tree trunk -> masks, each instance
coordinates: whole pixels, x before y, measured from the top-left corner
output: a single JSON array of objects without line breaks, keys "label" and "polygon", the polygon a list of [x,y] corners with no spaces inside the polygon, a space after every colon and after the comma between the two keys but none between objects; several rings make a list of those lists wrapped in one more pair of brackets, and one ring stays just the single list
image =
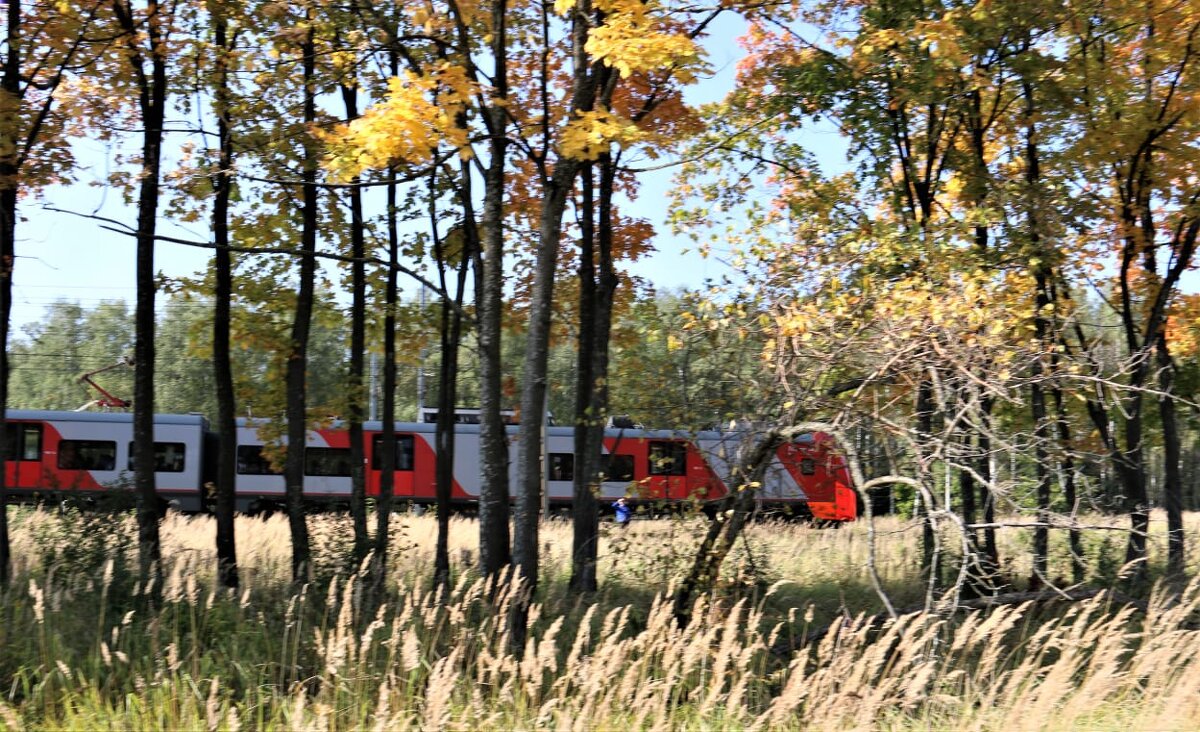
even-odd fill
[{"label": "tree trunk", "polygon": [[[934,508],[926,495],[917,495],[920,501],[922,521],[922,574],[926,583],[932,586],[940,585],[938,566],[937,545],[932,515]],[[918,450],[924,450],[928,445],[932,437],[933,413],[933,387],[931,383],[923,380],[918,387],[916,405],[917,431],[920,442]],[[924,455],[917,454],[917,458],[924,464]],[[927,471],[922,466],[919,471],[923,474]]]},{"label": "tree trunk", "polygon": [[[507,112],[501,103],[487,108],[490,161],[484,177],[482,264],[477,296],[479,318],[478,341],[480,354],[481,464],[482,480],[479,499],[479,523],[480,571],[484,576],[495,577],[511,562],[509,488],[509,450],[506,429],[502,416],[502,337],[504,221],[503,205],[507,148]],[[506,20],[506,0],[495,0],[492,7],[493,98],[503,102],[508,96]]]},{"label": "tree trunk", "polygon": [[[568,195],[580,167],[580,161],[559,157],[551,171],[543,175],[537,249],[528,319],[521,402],[521,433],[518,450],[518,477],[516,518],[514,524],[513,559],[517,579],[525,584],[513,600],[509,615],[509,648],[516,655],[523,655],[529,604],[538,580],[539,561],[538,548],[545,401],[547,390],[547,369],[553,290],[563,216]],[[572,37],[573,79],[570,109],[572,114],[593,109],[596,96],[596,79],[590,74],[586,49],[590,25],[590,2],[579,2],[572,9]]]},{"label": "tree trunk", "polygon": [[742,445],[742,451],[728,483],[729,492],[721,502],[696,553],[693,566],[676,591],[673,601],[673,613],[679,628],[686,628],[691,619],[692,608],[696,596],[711,589],[719,574],[721,565],[744,527],[753,507],[756,491],[752,486],[761,483],[773,456],[780,445],[793,438],[798,431],[793,428],[785,431],[775,430],[768,433],[752,446]]},{"label": "tree trunk", "polygon": [[[292,541],[292,562],[293,582],[300,585],[309,578],[311,553],[303,499],[307,420],[306,406],[307,394],[306,381],[307,355],[314,295],[315,273],[315,255],[318,221],[318,198],[316,184],[318,154],[314,142],[305,138],[303,145],[300,266],[296,303],[291,335],[291,346],[286,373],[286,391],[287,447],[285,469],[287,510]],[[302,43],[303,63],[303,119],[307,126],[315,123],[315,52],[314,33],[311,24]],[[314,18],[311,7],[307,12],[309,23]]]},{"label": "tree trunk", "polygon": [[1038,216],[1040,176],[1040,160],[1037,141],[1037,131],[1034,121],[1035,107],[1032,83],[1022,80],[1025,126],[1025,148],[1026,220],[1031,258],[1038,263],[1034,266],[1035,291],[1034,296],[1034,319],[1035,341],[1038,351],[1033,362],[1030,389],[1031,414],[1034,425],[1034,454],[1038,527],[1034,533],[1033,567],[1029,586],[1035,590],[1047,581],[1049,537],[1046,525],[1050,519],[1051,480],[1047,447],[1051,439],[1050,428],[1042,379],[1047,376],[1043,354],[1051,346],[1049,321],[1046,311],[1051,303],[1049,293],[1051,270],[1048,253],[1042,247],[1041,221]]},{"label": "tree trunk", "polygon": [[[436,474],[435,478],[438,526],[433,583],[437,596],[444,601],[450,592],[449,526],[454,469],[455,443],[455,406],[457,398],[457,374],[462,325],[462,310],[468,270],[472,257],[466,249],[468,238],[465,234],[458,237],[463,249],[459,253],[455,299],[452,303],[443,295],[441,313],[441,358],[438,395],[438,419],[436,427]],[[446,278],[447,253],[444,239],[438,239],[435,243],[442,293],[448,293]]]},{"label": "tree trunk", "polygon": [[[964,523],[969,525],[976,523],[977,513],[976,499],[977,497],[975,477],[968,470],[961,470],[959,474],[959,491],[961,503],[961,513]],[[971,462],[977,462],[977,444],[972,441],[970,433],[964,431],[959,438],[959,443],[964,451],[968,455],[967,460]],[[969,531],[967,537],[973,547],[976,543],[977,535],[975,531]]]},{"label": "tree trunk", "polygon": [[572,572],[568,587],[575,592],[594,592],[597,588],[596,564],[598,536],[598,502],[594,491],[594,473],[598,473],[599,455],[593,455],[590,449],[591,426],[597,422],[603,423],[601,415],[593,412],[593,394],[596,384],[592,371],[595,342],[596,273],[595,260],[595,213],[593,167],[589,162],[581,168],[581,199],[578,279],[579,289],[579,315],[577,349],[576,400],[574,444]]},{"label": "tree trunk", "polygon": [[[586,274],[581,256],[580,346],[577,402],[582,408],[577,418],[576,461],[573,513],[574,526],[572,587],[578,591],[596,591],[598,584],[596,566],[598,553],[600,476],[604,429],[608,407],[608,371],[613,301],[618,282],[612,259],[613,235],[613,191],[616,168],[611,156],[603,155],[600,159],[600,199],[598,208],[599,224],[595,243],[599,261],[598,276],[594,273],[591,237],[586,235],[582,244],[587,254]],[[585,209],[584,222],[591,222],[591,166],[587,166],[583,179]],[[590,301],[585,312],[583,292],[586,288]],[[589,321],[587,346],[585,350],[585,319]]]},{"label": "tree trunk", "polygon": [[998,573],[1000,565],[994,525],[996,523],[995,498],[991,489],[991,483],[993,479],[990,432],[992,412],[994,407],[994,399],[986,396],[981,402],[981,428],[978,435],[978,448],[979,452],[978,471],[983,480],[979,486],[979,501],[982,507],[983,519],[988,526],[983,533],[983,555],[988,563],[987,570],[995,580],[993,584],[1000,585]]},{"label": "tree trunk", "polygon": [[[154,418],[155,318],[154,307],[156,288],[154,263],[163,127],[167,89],[165,48],[163,35],[164,9],[154,0],[147,4],[144,24],[135,19],[131,3],[114,0],[113,11],[121,26],[128,49],[127,59],[137,84],[143,130],[141,171],[138,194],[138,217],[135,276],[137,290],[135,312],[133,436],[134,481],[136,497],[139,544],[139,565],[143,578],[160,572],[161,550],[159,532],[161,513],[155,478]],[[146,46],[143,51],[139,38],[146,33]]]},{"label": "tree trunk", "polygon": [[[1126,563],[1138,562],[1133,571],[1133,579],[1144,577],[1149,525],[1149,506],[1143,455],[1142,396],[1138,392],[1132,399],[1124,420],[1124,449],[1120,450],[1116,468],[1122,487],[1126,510],[1130,517],[1130,531],[1125,559]],[[1140,389],[1145,379],[1139,379],[1136,388]],[[1135,372],[1141,368],[1136,366]]]},{"label": "tree trunk", "polygon": [[539,567],[538,540],[541,505],[542,462],[547,386],[547,368],[554,279],[566,198],[579,166],[574,161],[559,160],[543,200],[533,289],[530,302],[521,404],[521,426],[518,447],[518,480],[512,561],[525,588],[513,602],[509,628],[514,653],[523,653],[528,603],[537,584]]},{"label": "tree trunk", "polygon": [[[353,184],[349,191],[352,293],[351,314],[351,336],[347,384],[348,390],[347,417],[349,437],[351,481],[351,512],[354,535],[354,557],[360,563],[369,551],[370,541],[367,525],[366,492],[366,473],[363,420],[366,288],[365,275],[365,231],[361,188]],[[348,122],[358,118],[356,86],[341,85],[341,92]],[[352,184],[360,182],[355,178]]]},{"label": "tree trunk", "polygon": [[237,588],[239,584],[235,534],[236,484],[236,409],[230,338],[232,287],[232,256],[229,250],[228,216],[233,172],[233,148],[229,117],[228,54],[233,49],[233,40],[229,38],[226,17],[215,11],[213,18],[218,70],[215,94],[215,111],[218,126],[219,166],[211,178],[214,192],[212,223],[215,246],[214,265],[215,284],[213,328],[213,363],[217,405],[216,427],[218,442],[216,485],[216,547],[219,585],[228,588]]},{"label": "tree trunk", "polygon": [[[1073,443],[1069,419],[1064,402],[1062,389],[1056,386],[1051,390],[1056,412],[1056,423],[1061,454],[1060,466],[1063,476],[1062,482],[1063,498],[1073,519],[1077,514],[1078,502],[1076,483],[1076,468],[1073,456]],[[1068,530],[1068,538],[1071,557],[1072,575],[1073,583],[1078,584],[1085,580],[1085,571],[1081,533],[1076,527]]]},{"label": "tree trunk", "polygon": [[[6,417],[9,375],[8,346],[12,297],[12,281],[15,262],[15,241],[18,205],[18,151],[15,125],[9,124],[0,129],[0,227],[0,589],[7,587],[10,579],[11,553],[7,509],[7,465],[10,452],[15,453],[14,446],[8,445]],[[6,30],[6,54],[0,89],[12,100],[20,100],[21,42],[21,0],[9,0],[7,7]]]},{"label": "tree trunk", "polygon": [[1185,539],[1183,523],[1181,460],[1180,436],[1177,423],[1174,396],[1174,367],[1164,332],[1160,330],[1155,338],[1155,352],[1158,369],[1159,405],[1164,453],[1164,500],[1168,524],[1168,556],[1167,571],[1170,576],[1182,577],[1185,567]]},{"label": "tree trunk", "polygon": [[[1031,416],[1034,423],[1034,454],[1036,485],[1037,521],[1039,525],[1034,531],[1033,563],[1030,587],[1035,590],[1047,581],[1048,531],[1045,525],[1050,519],[1050,483],[1049,458],[1046,446],[1051,438],[1044,391],[1039,379],[1044,376],[1044,370],[1040,356],[1033,364],[1033,380],[1030,385]],[[1039,344],[1046,344],[1047,329],[1044,316],[1035,315],[1035,336]],[[1037,283],[1039,314],[1046,280],[1039,274],[1035,276]]]},{"label": "tree trunk", "polygon": [[[376,528],[372,568],[373,583],[379,592],[384,588],[389,544],[389,527],[394,489],[394,474],[396,463],[395,409],[396,367],[395,335],[398,298],[398,274],[399,240],[397,214],[397,188],[395,183],[389,183],[386,188],[387,199],[388,265],[385,288],[385,307],[383,345],[383,374],[382,435],[379,448],[383,452],[379,460],[380,470],[380,489],[377,503]],[[389,56],[393,76],[398,74],[398,56],[393,50]],[[394,169],[389,176],[394,179]]]},{"label": "tree trunk", "polygon": [[[985,119],[982,94],[978,87],[967,94],[967,121],[973,170],[967,193],[980,214],[986,209],[989,194],[993,187],[988,167],[986,138],[990,122]],[[992,398],[983,396],[980,403],[980,428],[975,438],[976,450],[975,470],[982,480],[978,485],[978,505],[982,508],[985,524],[995,524],[995,506],[990,486],[991,478],[991,443],[989,434],[991,415],[994,403]],[[983,561],[987,565],[983,570],[994,580],[999,567],[994,528],[986,528],[983,534]],[[986,258],[990,248],[990,230],[985,218],[974,226],[974,246],[979,257]],[[966,475],[962,489],[964,519],[969,513],[973,516],[976,506],[974,489],[976,482],[972,476]],[[972,546],[978,546],[978,535],[971,531]],[[973,517],[966,522],[974,523]]]}]

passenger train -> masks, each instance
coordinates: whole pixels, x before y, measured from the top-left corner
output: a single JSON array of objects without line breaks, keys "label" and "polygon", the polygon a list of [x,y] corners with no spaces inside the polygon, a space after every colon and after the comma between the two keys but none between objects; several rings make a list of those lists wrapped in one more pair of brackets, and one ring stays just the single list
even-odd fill
[{"label": "passenger train", "polygon": [[[132,414],[8,410],[6,484],[15,500],[79,498],[94,499],[108,491],[132,484]],[[599,500],[608,502],[625,495],[641,501],[711,503],[728,494],[732,463],[747,433],[739,431],[680,432],[629,427],[605,429],[604,479]],[[858,516],[857,498],[844,460],[830,435],[812,432],[778,448],[756,497],[757,502],[826,521],[850,521]],[[201,511],[210,506],[217,440],[201,415],[155,415],[156,487],[165,501],[183,511]],[[346,504],[351,494],[349,434],[343,423],[309,431],[306,446],[304,490],[306,500],[330,504]],[[238,420],[236,504],[238,511],[249,512],[281,506],[286,492],[282,471],[265,455],[259,420]],[[435,423],[396,423],[394,494],[398,501],[429,504],[435,501]],[[547,426],[544,464],[546,488],[551,505],[565,508],[572,502],[575,461],[573,428]],[[467,508],[477,500],[481,489],[479,424],[458,423],[455,428],[455,453],[451,502]],[[379,496],[382,434],[380,421],[364,424],[367,496]],[[515,486],[517,427],[509,425],[511,485]]]}]

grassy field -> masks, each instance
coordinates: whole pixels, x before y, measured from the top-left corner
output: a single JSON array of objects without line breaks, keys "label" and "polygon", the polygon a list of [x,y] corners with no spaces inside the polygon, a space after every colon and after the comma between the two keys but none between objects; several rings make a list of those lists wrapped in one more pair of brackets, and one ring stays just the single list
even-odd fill
[{"label": "grassy field", "polygon": [[[1200,587],[1155,592],[1146,613],[1097,600],[1035,607],[1016,606],[944,617],[913,613],[883,628],[852,628],[850,619],[882,609],[865,572],[866,532],[862,524],[829,531],[788,523],[756,523],[730,559],[718,592],[699,601],[691,628],[677,629],[663,597],[687,567],[701,528],[696,520],[635,521],[626,531],[604,525],[600,592],[589,598],[568,593],[570,523],[554,520],[543,525],[543,576],[524,658],[506,653],[503,598],[489,603],[473,571],[478,528],[471,519],[455,519],[450,537],[455,586],[447,603],[434,603],[428,586],[436,528],[432,518],[403,515],[396,522],[389,591],[383,603],[369,603],[345,555],[350,529],[346,516],[312,516],[317,580],[297,595],[289,590],[289,542],[285,519],[238,519],[243,588],[236,596],[213,590],[213,521],[172,515],[164,525],[164,585],[148,589],[137,581],[133,518],[124,515],[12,510],[16,579],[0,599],[0,729],[64,729],[740,729],[1193,730],[1200,726],[1200,631],[1188,629],[1200,614]],[[920,604],[919,527],[893,518],[879,521],[878,566],[896,606]],[[1105,555],[1121,556],[1122,534],[1098,531],[1087,539],[1091,585],[1107,586],[1118,569]],[[771,651],[833,622],[835,630],[795,654]],[[1025,557],[1030,539],[1015,532],[1002,535],[1004,557]],[[1027,562],[1003,567],[1015,578],[1028,574]],[[1069,574],[1061,545],[1053,563]],[[1190,516],[1189,536],[1197,537],[1198,517]]]}]

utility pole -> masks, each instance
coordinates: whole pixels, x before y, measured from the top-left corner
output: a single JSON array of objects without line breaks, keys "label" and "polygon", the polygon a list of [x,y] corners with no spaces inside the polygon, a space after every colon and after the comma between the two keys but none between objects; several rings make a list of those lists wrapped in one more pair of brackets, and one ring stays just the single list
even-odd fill
[{"label": "utility pole", "polygon": [[377,386],[377,353],[371,352],[369,360],[368,405],[368,421],[377,421],[378,384]]},{"label": "utility pole", "polygon": [[[418,420],[421,420],[425,405],[425,360],[427,356],[427,348],[421,347],[419,354],[419,362],[417,374],[417,410]],[[422,284],[419,294],[419,303],[422,313],[424,313],[426,302],[426,288]]]}]

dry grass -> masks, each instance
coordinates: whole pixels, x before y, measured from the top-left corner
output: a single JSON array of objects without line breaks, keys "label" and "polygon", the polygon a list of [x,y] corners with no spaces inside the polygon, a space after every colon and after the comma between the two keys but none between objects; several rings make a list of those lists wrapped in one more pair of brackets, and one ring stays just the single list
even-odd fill
[{"label": "dry grass", "polygon": [[[213,522],[171,515],[164,526],[164,586],[146,589],[129,571],[136,564],[129,517],[22,510],[13,516],[16,580],[0,601],[0,728],[77,729],[677,729],[935,729],[1002,730],[1121,729],[1200,729],[1200,632],[1188,629],[1200,614],[1200,586],[1155,593],[1146,614],[1097,600],[1053,607],[1015,606],[945,617],[914,613],[880,629],[855,625],[851,618],[879,610],[865,571],[866,541],[862,525],[821,531],[797,524],[757,523],[727,565],[726,581],[713,596],[700,599],[692,627],[677,629],[663,595],[686,568],[699,534],[695,520],[636,521],[627,531],[605,526],[601,563],[602,589],[594,598],[573,597],[564,589],[569,567],[570,524],[554,520],[543,525],[544,574],[523,659],[506,653],[505,596],[489,601],[473,573],[478,526],[470,519],[453,520],[450,551],[457,584],[444,606],[435,602],[428,585],[436,527],[429,517],[404,516],[397,522],[390,591],[382,604],[370,602],[344,554],[349,526],[344,516],[312,517],[319,579],[295,596],[288,587],[289,544],[285,520],[238,519],[243,588],[235,597],[213,590]],[[880,521],[879,572],[899,606],[921,598],[923,590],[917,578],[919,531],[895,518]],[[832,621],[835,631],[791,658],[769,653],[776,643]],[[1090,573],[1100,583],[1110,569],[1099,553],[1120,550],[1120,540],[1089,537]],[[1002,552],[1014,558],[1027,552],[1027,538],[1005,534]],[[1026,565],[1016,560],[1004,569],[1021,577]]]}]

